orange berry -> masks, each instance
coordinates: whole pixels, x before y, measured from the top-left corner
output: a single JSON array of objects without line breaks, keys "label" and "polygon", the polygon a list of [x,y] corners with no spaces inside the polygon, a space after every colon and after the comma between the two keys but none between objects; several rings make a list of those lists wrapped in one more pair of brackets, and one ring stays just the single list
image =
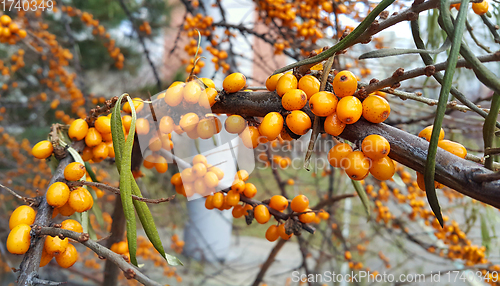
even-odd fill
[{"label": "orange berry", "polygon": [[93,155],[93,160],[95,161],[99,161],[99,162],[107,158],[109,154],[109,151],[108,146],[106,142],[102,142],[97,145],[98,146],[93,147],[92,151]]},{"label": "orange berry", "polygon": [[362,106],[362,114],[365,119],[370,122],[375,123],[380,123],[386,120],[390,114],[390,106],[386,99],[382,97],[375,95],[370,95],[363,101]]},{"label": "orange berry", "polygon": [[53,146],[51,142],[47,140],[45,140],[38,142],[32,149],[32,154],[35,158],[40,159],[45,159],[49,157],[53,152]]},{"label": "orange berry", "polygon": [[256,148],[259,144],[260,133],[257,127],[253,126],[247,126],[241,133],[240,135],[239,135],[245,147],[252,149]]},{"label": "orange berry", "polygon": [[49,255],[56,255],[64,252],[68,246],[69,242],[68,238],[60,239],[59,236],[51,237],[53,236],[46,236],[46,238],[44,244],[44,248]]},{"label": "orange berry", "polygon": [[311,127],[311,120],[309,116],[304,112],[300,110],[293,110],[286,118],[286,123],[289,129],[294,133],[298,135],[303,135],[307,133]]},{"label": "orange berry", "polygon": [[220,192],[218,192],[213,195],[213,204],[214,208],[221,208],[224,202],[224,195]]},{"label": "orange berry", "polygon": [[207,88],[201,92],[199,100],[199,105],[207,109],[209,109],[215,104],[218,93],[216,89],[213,87],[209,87]]},{"label": "orange berry", "polygon": [[209,188],[213,188],[217,187],[219,183],[219,179],[217,175],[214,172],[210,171],[206,173],[204,177],[204,181],[205,185]]},{"label": "orange berry", "polygon": [[22,224],[31,225],[33,224],[35,220],[36,214],[33,208],[29,207],[31,206],[22,205],[22,206],[17,207],[12,214],[9,219],[9,229],[11,230],[18,225]]},{"label": "orange berry", "polygon": [[244,130],[246,126],[246,122],[244,118],[242,116],[238,115],[230,115],[225,121],[225,128],[228,133],[236,134],[240,134]]},{"label": "orange berry", "polygon": [[344,256],[344,257],[346,260],[350,260],[352,259],[352,255],[350,251],[345,251]]},{"label": "orange berry", "polygon": [[309,199],[304,195],[298,195],[292,200],[291,204],[291,208],[293,211],[298,213],[303,212],[309,207]]},{"label": "orange berry", "polygon": [[168,164],[167,160],[163,157],[162,156],[158,156],[154,165],[155,168],[158,173],[165,173],[168,169]]},{"label": "orange berry", "polygon": [[303,223],[309,223],[314,222],[314,221],[316,217],[315,213],[310,210],[312,209],[307,208],[305,211],[306,213],[299,215],[299,220]]},{"label": "orange berry", "polygon": [[467,155],[467,151],[465,147],[459,143],[448,140],[442,140],[438,142],[438,147],[439,147],[461,158],[465,159],[466,155]]},{"label": "orange berry", "polygon": [[163,116],[160,121],[159,126],[160,132],[167,134],[172,132],[175,124],[174,123],[173,119],[169,116]]},{"label": "orange berry", "polygon": [[198,154],[194,156],[192,161],[193,165],[198,164],[196,163],[200,163],[206,165],[207,165],[207,160],[205,156],[201,154]]},{"label": "orange berry", "polygon": [[277,240],[280,236],[278,231],[278,227],[275,225],[271,225],[267,230],[265,234],[265,236],[268,241],[273,242]]},{"label": "orange berry", "polygon": [[136,133],[139,135],[144,135],[148,134],[150,129],[150,125],[148,120],[144,118],[138,118],[136,121]]},{"label": "orange berry", "polygon": [[81,119],[75,119],[70,125],[68,132],[68,136],[73,140],[78,141],[84,139],[86,136],[89,128],[88,124],[85,120]]},{"label": "orange berry", "polygon": [[194,174],[192,170],[192,168],[187,168],[183,170],[182,169],[181,174],[182,182],[185,183],[190,183],[195,181],[196,180],[196,176]]},{"label": "orange berry", "polygon": [[48,204],[54,207],[62,207],[68,200],[70,196],[70,192],[69,188],[65,183],[59,182],[54,182],[48,189],[46,193],[46,199]]},{"label": "orange berry", "polygon": [[485,0],[481,1],[483,2],[477,3],[472,3],[472,8],[475,14],[476,13],[478,15],[483,15],[487,13],[488,11],[489,5],[487,1]]},{"label": "orange berry", "polygon": [[236,174],[234,178],[235,180],[238,179],[243,181],[247,181],[249,177],[249,175],[247,171],[245,170],[239,170]]},{"label": "orange berry", "polygon": [[346,143],[339,143],[332,147],[328,153],[328,160],[331,166],[339,168],[342,167],[342,163],[349,154],[353,151],[350,145]]},{"label": "orange berry", "polygon": [[125,133],[129,132],[132,120],[132,117],[128,115],[124,115],[122,118],[122,124],[124,128],[124,133],[127,134]]},{"label": "orange berry", "polygon": [[227,193],[226,198],[227,204],[230,206],[235,206],[239,203],[240,199],[240,194],[239,192],[234,190],[231,190]]},{"label": "orange berry", "polygon": [[342,133],[346,126],[346,124],[339,120],[336,113],[334,113],[325,118],[324,127],[325,132],[331,135],[336,136],[340,135]]},{"label": "orange berry", "polygon": [[202,177],[198,177],[195,181],[193,185],[195,192],[201,195],[205,195],[205,191],[207,190],[206,186],[204,182],[204,178]]},{"label": "orange berry", "polygon": [[212,79],[206,78],[198,78],[209,88],[211,88],[215,89],[215,84]]},{"label": "orange berry", "polygon": [[246,78],[243,74],[239,73],[232,73],[225,78],[223,82],[223,89],[228,93],[233,93],[238,91],[242,89],[246,84]]},{"label": "orange berry", "polygon": [[30,242],[31,236],[30,237],[31,227],[26,224],[19,224],[12,229],[9,234],[7,238],[6,245],[8,251],[13,254],[25,254],[28,250],[30,246]]},{"label": "orange berry", "polygon": [[353,96],[345,96],[338,102],[337,107],[337,116],[339,120],[347,124],[352,124],[358,121],[362,114],[362,104],[359,99]]},{"label": "orange berry", "polygon": [[293,234],[294,233],[288,234],[286,233],[285,224],[283,223],[278,226],[278,233],[281,238],[285,240],[289,240]]},{"label": "orange berry", "polygon": [[257,205],[254,209],[254,217],[258,223],[263,224],[267,223],[270,220],[271,216],[268,208],[264,205],[260,204],[261,205]]},{"label": "orange berry", "polygon": [[373,160],[377,160],[382,158],[388,155],[390,151],[390,143],[382,136],[375,134],[371,134],[363,139],[361,147],[363,154]]},{"label": "orange berry", "polygon": [[198,136],[202,139],[207,139],[211,138],[214,134],[218,133],[216,120],[218,120],[218,118],[214,117],[210,118],[209,116],[209,118],[205,118],[199,121],[198,125],[197,126],[197,132]]},{"label": "orange berry", "polygon": [[222,180],[224,176],[224,172],[219,168],[215,166],[207,166],[207,170],[214,173],[215,175],[216,173],[217,178],[220,180]]},{"label": "orange berry", "polygon": [[292,89],[297,89],[298,81],[297,83],[297,78],[292,74],[284,74],[284,75],[280,77],[278,81],[276,86],[276,90],[277,94],[281,97],[288,91]]},{"label": "orange berry", "polygon": [[271,92],[276,90],[276,87],[279,80],[283,75],[283,73],[280,73],[273,75],[267,78],[265,84],[268,91],[272,91]]},{"label": "orange berry", "polygon": [[162,142],[160,138],[155,136],[149,140],[148,148],[152,151],[155,152],[160,150],[162,147]]},{"label": "orange berry", "polygon": [[356,92],[357,86],[357,81],[356,77],[352,72],[345,70],[340,72],[334,77],[333,84],[333,88],[334,92],[337,96],[342,98],[347,96],[351,96]]},{"label": "orange berry", "polygon": [[361,180],[365,178],[369,173],[370,164],[370,160],[360,151],[353,151],[348,154],[342,161],[342,166],[346,173],[351,179],[356,180]]},{"label": "orange berry", "polygon": [[59,266],[63,268],[68,268],[75,264],[78,259],[78,253],[75,247],[71,244],[70,244],[66,247],[65,251],[55,256],[56,261]]},{"label": "orange berry", "polygon": [[84,165],[78,162],[72,162],[65,167],[64,172],[64,176],[66,180],[71,181],[77,181],[81,179],[85,174],[86,173],[86,169]]},{"label": "orange berry", "polygon": [[298,84],[298,88],[304,91],[307,96],[307,99],[310,99],[315,93],[319,92],[320,86],[320,82],[316,77],[309,75],[305,75],[299,80]]},{"label": "orange berry", "polygon": [[92,147],[96,146],[102,142],[102,135],[93,127],[91,128],[89,128],[87,133],[85,137],[85,142],[88,147]]},{"label": "orange berry", "polygon": [[[144,106],[144,103],[142,99],[140,98],[133,98],[132,100],[134,107],[135,111],[138,112],[142,110]],[[123,111],[127,113],[131,113],[132,112],[131,109],[129,102],[127,101],[123,106]]]},{"label": "orange berry", "polygon": [[182,185],[182,181],[181,174],[179,173],[175,173],[171,178],[170,182],[175,186],[179,186]]},{"label": "orange berry", "polygon": [[256,194],[257,193],[257,189],[254,184],[250,183],[246,183],[245,185],[243,194],[247,197],[249,198],[253,198]]},{"label": "orange berry", "polygon": [[277,138],[279,134],[280,134],[283,127],[283,118],[281,114],[277,112],[271,112],[267,114],[266,115],[259,126],[259,133],[263,136],[264,136],[269,140],[271,141]]},{"label": "orange berry", "polygon": [[54,213],[57,209],[57,212],[63,216],[70,216],[74,214],[75,212],[76,211],[72,208],[71,207],[68,202],[67,203],[62,206],[63,207],[59,207],[55,209],[54,208]]},{"label": "orange berry", "polygon": [[198,103],[202,90],[200,86],[196,80],[195,80],[188,82],[185,86],[183,90],[183,97],[185,102],[189,104],[194,104]]},{"label": "orange berry", "polygon": [[299,89],[290,89],[283,95],[282,100],[282,105],[285,109],[290,111],[293,110],[297,110],[301,109],[306,105],[307,101],[307,97],[305,92]]},{"label": "orange berry", "polygon": [[377,160],[373,160],[371,163],[370,172],[376,179],[381,180],[381,181],[391,179],[395,172],[395,166],[393,160],[386,156],[382,158]]},{"label": "orange berry", "polygon": [[81,225],[78,221],[71,219],[66,219],[68,220],[64,220],[61,224],[61,229],[64,229],[80,233],[84,232],[83,231],[83,229]]},{"label": "orange berry", "polygon": [[197,163],[193,165],[192,170],[192,171],[195,176],[199,178],[204,176],[207,172],[207,169],[205,164],[201,163]]},{"label": "orange berry", "polygon": [[189,132],[195,129],[196,128],[199,121],[199,118],[197,114],[195,113],[188,113],[184,115],[183,115],[181,119],[180,120],[179,125],[182,129],[185,132]]},{"label": "orange berry", "polygon": [[165,92],[164,100],[168,105],[173,107],[178,105],[182,102],[183,98],[183,90],[185,85],[184,83],[181,83],[177,84],[172,84]]},{"label": "orange berry", "polygon": [[279,211],[281,211],[285,210],[288,206],[288,201],[284,196],[278,195],[273,195],[275,196],[271,197],[269,204],[269,208],[270,207]]},{"label": "orange berry", "polygon": [[71,192],[68,202],[70,207],[76,211],[77,212],[84,212],[90,209],[93,205],[93,199],[91,195],[88,190],[82,187],[79,187]]},{"label": "orange berry", "polygon": [[242,193],[244,192],[245,186],[245,182],[239,179],[235,179],[232,184],[231,189],[232,190],[237,192],[241,194]]},{"label": "orange berry", "polygon": [[[430,141],[433,129],[433,125],[430,125],[423,129],[417,136],[425,139],[428,141]],[[438,141],[440,141],[444,139],[445,135],[445,133],[443,129],[441,128]]]},{"label": "orange berry", "polygon": [[46,249],[43,249],[39,267],[43,267],[45,266],[52,260],[53,256],[53,255],[48,254],[45,250]]},{"label": "orange berry", "polygon": [[311,112],[317,116],[325,117],[335,113],[337,107],[338,101],[337,97],[333,93],[325,91],[321,91],[323,92],[318,92],[313,95],[312,96],[309,101],[309,105]]},{"label": "orange berry", "polygon": [[145,157],[143,162],[143,166],[148,169],[152,169],[154,166],[155,161],[156,163],[156,157],[153,155],[149,155]]},{"label": "orange berry", "polygon": [[317,216],[321,219],[324,220],[328,220],[328,219],[330,216],[330,214],[322,209],[321,210],[318,214]]},{"label": "orange berry", "polygon": [[209,197],[208,195],[205,201],[205,207],[210,210],[214,208],[213,201],[213,197],[215,196],[211,195]]},{"label": "orange berry", "polygon": [[111,125],[110,118],[106,116],[101,116],[99,117],[98,117],[94,124],[97,131],[98,131],[102,134],[109,133],[111,133]]},{"label": "orange berry", "polygon": [[2,15],[0,18],[0,23],[4,26],[9,26],[9,24],[10,24],[12,20],[11,20],[10,16],[6,15]]}]

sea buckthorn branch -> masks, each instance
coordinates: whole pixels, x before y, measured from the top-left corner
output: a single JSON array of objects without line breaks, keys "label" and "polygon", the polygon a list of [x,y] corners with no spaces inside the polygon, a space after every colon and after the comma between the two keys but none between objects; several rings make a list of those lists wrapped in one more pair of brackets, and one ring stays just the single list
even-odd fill
[{"label": "sea buckthorn branch", "polygon": [[[120,195],[120,189],[111,186],[103,183],[92,182],[88,181],[73,181],[66,184],[69,186],[84,186],[82,185],[88,186],[95,187],[109,191],[113,192],[115,194]],[[155,199],[145,198],[134,195],[131,197],[135,200],[144,202],[152,204],[159,204],[164,202],[168,202],[175,198],[175,195],[170,196],[172,197],[167,198],[163,198]]]},{"label": "sea buckthorn branch", "polygon": [[481,174],[477,174],[471,179],[474,181],[480,183],[485,182],[489,182],[493,181],[500,180],[500,172],[494,172],[496,173]]},{"label": "sea buckthorn branch", "polygon": [[[364,87],[364,90],[358,91],[358,94],[362,92],[368,94],[377,90],[379,90],[385,87],[390,87],[395,85],[402,81],[421,76],[425,75],[427,76],[431,76],[440,71],[445,70],[447,62],[443,62],[433,65],[427,65],[426,67],[416,68],[406,72],[401,68],[395,71],[392,76],[383,80],[375,82]],[[496,52],[491,54],[481,56],[477,57],[480,62],[487,62],[500,61],[500,52]],[[471,68],[474,66],[464,59],[459,59],[457,63],[457,68]]]},{"label": "sea buckthorn branch", "polygon": [[479,38],[478,40],[473,30],[474,30],[472,26],[470,25],[469,21],[466,21],[466,27],[468,31],[470,36],[477,46],[481,48],[488,53],[492,53],[492,52],[489,47],[488,47],[480,42]]},{"label": "sea buckthorn branch", "polygon": [[139,28],[137,26],[134,18],[130,11],[127,7],[123,0],[119,0],[118,2],[130,21],[133,28],[136,33],[140,43],[143,48],[143,51],[148,62],[151,68],[156,81],[156,86],[159,92],[160,90],[161,92],[161,87],[162,87],[160,78],[159,77],[158,72],[152,60],[151,59],[150,53],[146,45],[145,41],[143,37],[139,32]]},{"label": "sea buckthorn branch", "polygon": [[[20,266],[20,273],[18,279],[17,285],[33,285],[33,278],[37,277],[41,258],[44,247],[44,239],[39,236],[32,239],[31,246],[24,256]],[[51,218],[53,209],[47,202],[44,195],[39,205],[34,225],[44,227],[49,226],[51,222]],[[49,186],[56,182],[62,181],[64,178],[64,170],[67,165],[73,161],[72,156],[67,156],[61,160],[48,185]]]},{"label": "sea buckthorn branch", "polygon": [[[453,96],[454,96],[461,102],[480,115],[484,118],[486,118],[488,114],[485,110],[480,109],[477,105],[472,102],[462,93],[452,86],[450,90]],[[411,26],[412,36],[416,47],[420,49],[425,48],[425,44],[424,43],[420,36],[420,32],[419,28],[418,20],[411,21],[410,28]],[[424,63],[429,66],[434,64],[434,61],[430,55],[424,54],[420,54],[421,57]],[[433,74],[433,77],[441,84],[443,80],[442,74],[438,72]],[[456,65],[459,66],[461,61],[460,58]],[[500,128],[500,123],[496,122],[496,126]]]},{"label": "sea buckthorn branch", "polygon": [[1,184],[0,183],[0,188],[8,192],[14,196],[15,197],[28,203],[32,205],[35,204],[37,200],[32,198],[25,197],[20,195],[11,189]]},{"label": "sea buckthorn branch", "polygon": [[95,252],[96,254],[109,260],[116,264],[124,273],[125,277],[128,279],[134,279],[143,284],[143,285],[160,286],[160,284],[152,280],[145,275],[137,268],[133,267],[130,263],[125,260],[123,256],[118,254],[103,246],[97,242],[88,238],[86,234],[72,231],[64,229],[51,227],[41,227],[35,228],[35,232],[36,232],[40,235],[44,235],[57,236],[61,235],[79,242],[83,245]]},{"label": "sea buckthorn branch", "polygon": [[[478,163],[482,165],[484,165],[485,159],[484,157],[479,157],[472,154],[467,154],[466,159],[473,162]],[[500,171],[500,163],[496,162],[493,162],[493,171]]]},{"label": "sea buckthorn branch", "polygon": [[[470,179],[476,174],[491,173],[493,172],[477,164],[464,159],[459,158],[439,148],[437,149],[436,162],[435,180],[465,195],[500,209],[500,182],[498,181],[480,184],[474,182]],[[377,134],[384,136],[390,142],[391,150],[389,157],[414,170],[423,173],[427,154],[428,142],[423,139],[391,126],[384,124],[372,124],[360,119],[358,123],[352,124],[350,128],[346,128],[340,136],[352,142],[357,142],[368,135]]]},{"label": "sea buckthorn branch", "polygon": [[492,24],[489,20],[486,15],[480,15],[481,18],[483,22],[487,27],[492,35],[494,39],[495,43],[500,43],[500,36],[497,31],[496,26]]},{"label": "sea buckthorn branch", "polygon": [[[114,208],[112,216],[112,221],[110,233],[111,233],[110,237],[106,240],[106,247],[111,248],[113,244],[122,241],[125,234],[126,227],[125,216],[123,211],[123,207],[122,202],[120,196],[116,196],[114,203]],[[106,260],[105,264],[104,273],[103,285],[117,285],[118,279],[118,275],[120,270],[117,265],[110,260]]]}]

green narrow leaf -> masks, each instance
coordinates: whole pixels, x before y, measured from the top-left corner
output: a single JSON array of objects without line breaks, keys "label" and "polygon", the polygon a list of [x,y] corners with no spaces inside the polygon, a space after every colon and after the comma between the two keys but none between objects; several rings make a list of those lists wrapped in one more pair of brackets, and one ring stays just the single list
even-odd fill
[{"label": "green narrow leaf", "polygon": [[176,266],[182,265],[183,267],[183,263],[176,257],[167,253],[165,253],[165,256],[167,261],[169,265]]},{"label": "green narrow leaf", "polygon": [[365,190],[359,181],[353,180],[351,178],[351,181],[362,203],[364,207],[366,213],[369,218],[371,213],[370,209],[369,200],[368,198]]},{"label": "green narrow leaf", "polygon": [[336,53],[347,48],[353,44],[354,44],[357,39],[373,22],[379,14],[396,0],[382,0],[367,16],[352,32],[332,47],[325,51],[313,57],[305,59],[301,61],[297,62],[276,70],[273,74],[284,72],[296,67],[308,64],[312,64],[317,63],[326,59],[332,56]]},{"label": "green narrow leaf", "polygon": [[131,196],[132,192],[132,187],[130,181],[133,177],[131,171],[131,158],[132,148],[135,132],[136,113],[134,108],[132,108],[132,120],[128,136],[126,142],[123,131],[120,112],[121,110],[121,102],[124,97],[126,97],[131,107],[133,103],[128,94],[122,94],[117,101],[112,113],[111,124],[113,144],[115,151],[115,164],[120,175],[120,194],[124,213],[126,220],[127,237],[131,263],[137,266],[137,260],[136,256],[137,246],[137,234],[135,213],[133,201]]},{"label": "green narrow leaf", "polygon": [[[433,128],[426,161],[424,176],[426,195],[432,210],[442,227],[444,224],[439,203],[434,183],[435,167],[439,136],[446,109],[446,107],[453,80],[453,76],[455,71],[462,41],[462,37],[465,29],[465,22],[467,15],[469,0],[462,0],[456,22],[455,29],[452,36],[452,44],[445,71],[443,81],[440,92]],[[442,0],[440,3],[440,12],[443,18],[449,16],[450,0]]]},{"label": "green narrow leaf", "polygon": [[489,253],[491,245],[491,236],[490,236],[486,220],[485,219],[483,214],[482,213],[480,219],[481,225],[481,229],[482,245],[485,246],[486,250],[486,256]]},{"label": "green narrow leaf", "polygon": [[[152,215],[149,208],[145,202],[134,200],[134,205],[139,218],[146,234],[149,239],[155,248],[167,261],[170,265],[170,261],[166,258],[168,254],[166,254],[164,249],[156,226]],[[136,181],[132,177],[132,190],[133,194],[137,196],[142,197],[142,195]]]},{"label": "green narrow leaf", "polygon": [[410,54],[438,54],[446,50],[450,47],[451,43],[448,38],[446,40],[440,48],[435,50],[415,49],[405,49],[389,48],[376,50],[365,53],[359,56],[359,59],[365,59],[378,58]]}]

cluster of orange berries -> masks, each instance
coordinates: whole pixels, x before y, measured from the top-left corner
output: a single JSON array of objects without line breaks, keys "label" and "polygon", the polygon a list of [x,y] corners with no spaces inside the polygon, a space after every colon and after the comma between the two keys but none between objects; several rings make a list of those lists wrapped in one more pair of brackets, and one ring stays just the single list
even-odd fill
[{"label": "cluster of orange berries", "polygon": [[178,235],[176,234],[174,234],[171,238],[172,244],[171,242],[170,248],[174,250],[177,253],[182,253],[185,243],[183,240],[179,239]]},{"label": "cluster of orange berries", "polygon": [[[29,206],[24,205],[15,209],[11,216],[10,215],[9,224],[10,232],[8,236],[6,245],[9,252],[13,254],[25,254],[29,249],[31,241],[31,226],[35,221],[36,213],[34,209]],[[44,247],[40,264],[40,267],[47,265],[54,256],[58,264],[63,268],[67,268],[73,265],[78,260],[78,253],[73,245],[69,243],[68,238],[60,239],[59,236],[53,237],[51,236],[47,236],[44,243]],[[81,233],[83,230],[81,225],[76,220],[68,219],[61,223],[61,228]]]},{"label": "cluster of orange berries", "polygon": [[171,182],[175,187],[177,193],[187,197],[191,197],[196,193],[205,196],[209,194],[214,193],[219,183],[224,177],[224,172],[218,167],[208,164],[206,157],[200,154],[194,156],[192,162],[192,167],[186,168],[179,173],[174,174],[171,178]]},{"label": "cluster of orange berries", "polygon": [[[225,61],[228,57],[228,56],[227,52],[223,50],[219,50],[213,47],[207,45],[207,49],[212,55],[213,56],[211,61],[215,64],[214,65],[215,70],[219,70],[221,66],[222,68],[223,73],[226,73],[229,69],[230,68],[229,64]],[[212,41],[212,46],[214,43],[216,44],[215,40],[213,43]]]},{"label": "cluster of orange berries", "polygon": [[331,148],[328,154],[328,161],[333,167],[342,168],[351,179],[356,180],[363,180],[370,173],[377,179],[381,181],[391,179],[396,170],[394,162],[388,157],[387,157],[390,151],[390,143],[382,136],[373,134],[364,138],[362,142],[360,151],[354,151],[348,143],[340,143]]},{"label": "cluster of orange berries", "polygon": [[12,22],[12,19],[7,15],[4,15],[0,16],[0,43],[7,43],[11,45],[12,45],[16,44],[19,40],[24,38],[28,35],[27,34],[26,30],[22,29],[20,29],[18,24],[14,22]]},{"label": "cluster of orange berries", "polygon": [[103,44],[107,48],[110,55],[115,61],[115,67],[118,69],[122,69],[124,64],[124,57],[119,48],[115,46],[115,40],[111,39],[110,33],[107,33],[105,27],[99,23],[98,19],[93,19],[93,15],[87,12],[83,12],[79,9],[69,6],[61,5],[61,11],[66,13],[69,17],[80,17],[81,21],[87,26],[92,28],[92,34],[102,37],[108,41]]},{"label": "cluster of orange berries", "polygon": [[[80,118],[73,121],[70,125],[68,132],[70,139],[77,141],[84,140],[86,147],[81,151],[82,160],[87,161],[91,160],[97,163],[109,157],[113,159],[115,155],[113,145],[111,131],[111,114],[104,116],[99,116],[93,123],[94,127],[90,127],[86,120]],[[125,117],[122,120],[123,128],[126,133],[130,127],[131,119],[128,122]]]},{"label": "cluster of orange berries", "polygon": [[244,170],[239,170],[236,174],[230,190],[226,194],[222,191],[210,195],[206,198],[205,205],[206,209],[212,209],[216,208],[220,210],[228,210],[234,207],[233,212],[233,216],[237,216],[241,217],[246,210],[242,210],[247,206],[243,207],[243,206],[238,207],[238,202],[239,204],[242,195],[248,198],[253,198],[257,192],[257,188],[251,183],[246,183],[249,177],[248,171]]},{"label": "cluster of orange berries", "polygon": [[[450,153],[463,159],[467,156],[467,152],[466,148],[462,145],[460,143],[444,139],[445,133],[443,129],[441,128],[438,140],[438,147],[445,150]],[[430,141],[433,129],[432,125],[423,129],[418,135],[419,137],[423,138],[428,141]],[[425,191],[425,184],[424,177],[422,173],[417,172],[417,181],[418,185],[421,190]],[[441,188],[445,185],[435,182],[435,188]]]},{"label": "cluster of orange berries", "polygon": [[[40,268],[46,265],[55,257],[56,261],[60,267],[64,268],[68,268],[75,264],[78,259],[79,255],[74,245],[70,244],[68,238],[61,239],[59,236],[51,237],[53,236],[47,236],[45,240],[44,247],[40,263]],[[67,219],[61,223],[61,228],[79,233],[83,233],[83,229],[80,223],[76,221],[71,219]]]},{"label": "cluster of orange berries", "polygon": [[147,35],[151,35],[152,29],[151,31],[151,27],[149,23],[150,22],[144,21],[139,27],[139,31],[143,32]]}]

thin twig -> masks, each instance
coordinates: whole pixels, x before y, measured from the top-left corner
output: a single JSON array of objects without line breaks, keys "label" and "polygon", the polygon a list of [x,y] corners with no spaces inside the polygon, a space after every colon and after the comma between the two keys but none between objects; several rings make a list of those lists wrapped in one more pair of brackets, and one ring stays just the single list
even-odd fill
[{"label": "thin twig", "polygon": [[[114,194],[119,195],[120,193],[120,189],[115,187],[113,187],[103,183],[92,182],[86,181],[74,181],[72,182],[68,182],[67,185],[70,186],[82,186],[84,185],[98,188],[113,192]],[[140,197],[135,195],[131,195],[134,200],[140,201],[153,204],[157,204],[165,202],[168,202],[175,198],[175,195],[170,196],[172,197],[166,198],[152,199]]]},{"label": "thin twig", "polygon": [[126,261],[122,255],[118,254],[103,246],[95,241],[88,238],[88,234],[84,234],[64,229],[49,227],[36,227],[35,232],[39,235],[44,235],[57,236],[61,235],[65,237],[70,238],[79,242],[93,251],[99,256],[103,257],[115,263],[124,273],[127,279],[134,279],[143,284],[144,285],[159,286],[162,285],[150,279],[131,264],[127,261]]}]

